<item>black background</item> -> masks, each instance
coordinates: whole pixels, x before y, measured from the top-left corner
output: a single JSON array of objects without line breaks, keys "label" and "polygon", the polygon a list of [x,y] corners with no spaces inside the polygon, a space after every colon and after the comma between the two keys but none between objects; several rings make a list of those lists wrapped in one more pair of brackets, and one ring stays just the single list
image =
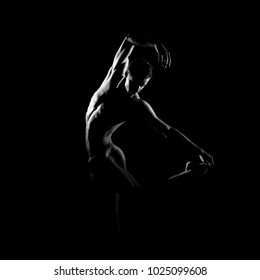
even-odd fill
[{"label": "black background", "polygon": [[[91,259],[95,258],[214,259],[251,259],[259,247],[257,221],[258,214],[257,199],[257,184],[253,179],[255,162],[253,136],[254,106],[248,90],[247,70],[243,65],[245,57],[240,54],[244,46],[243,31],[243,13],[238,19],[233,7],[169,7],[165,5],[145,8],[135,7],[111,12],[111,7],[96,9],[90,7],[60,6],[10,7],[6,22],[6,69],[4,77],[7,85],[4,92],[4,133],[3,158],[4,162],[1,201],[2,222],[1,229],[2,248],[1,259]],[[201,181],[169,193],[165,196],[158,194],[157,206],[145,216],[148,228],[137,243],[135,238],[128,243],[136,242],[135,246],[122,246],[120,256],[110,249],[105,252],[101,249],[102,235],[95,238],[90,232],[96,222],[92,215],[94,200],[88,187],[87,156],[84,139],[85,127],[85,114],[91,95],[98,88],[111,64],[113,57],[125,35],[136,30],[160,39],[172,54],[172,67],[168,70],[158,69],[154,78],[143,92],[143,98],[149,102],[159,117],[179,129],[196,143],[215,157],[215,170]],[[124,147],[130,168],[143,176],[163,172],[172,156],[169,146],[149,129],[140,124],[135,127],[125,126],[115,136],[115,141]],[[134,127],[137,137],[130,133]]]}]

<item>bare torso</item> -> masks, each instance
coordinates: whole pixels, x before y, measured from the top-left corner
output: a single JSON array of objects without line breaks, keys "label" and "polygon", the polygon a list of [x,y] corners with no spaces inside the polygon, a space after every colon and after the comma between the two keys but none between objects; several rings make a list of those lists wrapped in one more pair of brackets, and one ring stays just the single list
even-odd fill
[{"label": "bare torso", "polygon": [[122,125],[126,121],[133,116],[133,106],[139,97],[136,95],[131,98],[124,88],[124,79],[122,79],[116,88],[110,88],[109,81],[101,86],[94,94],[89,105],[86,116],[86,142],[88,151],[90,158],[98,155],[101,156],[107,157],[111,151],[111,149],[118,151],[119,148],[114,145],[112,141],[112,135],[116,129]]}]

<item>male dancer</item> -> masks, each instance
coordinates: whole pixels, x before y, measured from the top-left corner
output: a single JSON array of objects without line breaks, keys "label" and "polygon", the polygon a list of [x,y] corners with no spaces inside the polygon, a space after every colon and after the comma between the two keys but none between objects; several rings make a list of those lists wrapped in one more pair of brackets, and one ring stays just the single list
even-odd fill
[{"label": "male dancer", "polygon": [[89,165],[91,177],[93,182],[113,205],[116,201],[116,195],[122,193],[142,188],[140,185],[128,170],[126,164],[126,160],[123,151],[113,143],[112,138],[113,133],[124,123],[128,120],[133,120],[145,122],[164,135],[170,141],[174,144],[174,140],[179,139],[191,150],[193,154],[197,154],[198,162],[187,162],[183,172],[172,176],[167,180],[174,180],[178,177],[186,176],[190,173],[200,176],[204,175],[208,170],[213,167],[213,158],[202,149],[196,145],[179,131],[158,118],[150,105],[145,101],[140,98],[139,94],[153,76],[152,67],[149,62],[143,59],[133,59],[132,54],[135,47],[153,48],[158,56],[158,60],[164,68],[170,67],[171,63],[171,58],[170,54],[163,44],[140,38],[128,35],[124,39],[114,58],[113,63],[101,85],[92,97],[86,115],[86,143],[89,156]]}]

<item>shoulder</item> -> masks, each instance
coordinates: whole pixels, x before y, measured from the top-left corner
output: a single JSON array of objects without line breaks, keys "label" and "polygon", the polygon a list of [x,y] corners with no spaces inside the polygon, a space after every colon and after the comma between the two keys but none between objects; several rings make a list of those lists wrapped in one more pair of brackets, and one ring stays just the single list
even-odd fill
[{"label": "shoulder", "polygon": [[150,115],[156,116],[155,115],[154,111],[151,105],[146,101],[138,97],[133,97],[132,100],[133,108],[135,111],[135,115],[139,116],[144,118],[149,116]]},{"label": "shoulder", "polygon": [[138,96],[139,97],[133,97],[132,100],[133,103],[136,107],[137,108],[141,110],[153,110],[150,104],[146,101],[142,99]]}]

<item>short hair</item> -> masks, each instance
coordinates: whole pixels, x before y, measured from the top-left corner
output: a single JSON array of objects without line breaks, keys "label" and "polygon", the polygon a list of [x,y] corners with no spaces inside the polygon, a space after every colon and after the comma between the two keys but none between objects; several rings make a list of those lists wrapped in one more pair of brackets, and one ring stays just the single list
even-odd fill
[{"label": "short hair", "polygon": [[131,76],[144,79],[147,78],[151,78],[152,76],[153,68],[149,62],[147,60],[143,59],[135,59],[131,61],[130,61],[126,72],[130,74]]}]

